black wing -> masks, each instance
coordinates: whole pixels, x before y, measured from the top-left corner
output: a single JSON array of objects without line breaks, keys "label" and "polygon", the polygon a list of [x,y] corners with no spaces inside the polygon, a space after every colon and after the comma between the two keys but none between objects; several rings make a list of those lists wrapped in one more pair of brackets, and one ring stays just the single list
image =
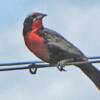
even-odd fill
[{"label": "black wing", "polygon": [[43,32],[45,35],[44,36],[47,41],[48,41],[48,45],[54,45],[54,46],[59,48],[71,54],[80,55],[80,56],[84,56],[84,54],[76,47],[71,43],[68,41],[58,33],[49,29],[45,28],[43,31]]},{"label": "black wing", "polygon": [[55,61],[58,61],[64,59],[75,58],[76,60],[80,60],[78,59],[82,60],[86,60],[87,59],[85,55],[76,47],[71,43],[68,41],[62,36],[58,33],[52,30],[46,28],[42,29],[42,30],[39,34],[44,37],[46,41],[45,41],[48,47],[49,52],[50,51],[51,55],[50,59],[52,63],[53,62],[52,59]]}]

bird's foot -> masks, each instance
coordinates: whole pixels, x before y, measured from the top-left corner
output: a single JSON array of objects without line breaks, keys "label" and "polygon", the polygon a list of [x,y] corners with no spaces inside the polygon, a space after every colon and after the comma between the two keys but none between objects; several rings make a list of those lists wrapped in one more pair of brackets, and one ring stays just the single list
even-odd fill
[{"label": "bird's foot", "polygon": [[64,68],[64,66],[57,66],[58,70],[62,72],[62,71],[66,71]]},{"label": "bird's foot", "polygon": [[67,71],[63,68],[67,65],[68,62],[72,62],[74,60],[72,59],[66,59],[62,60],[57,63],[57,67],[59,71]]},{"label": "bird's foot", "polygon": [[57,67],[59,71],[66,71],[64,68],[65,65],[64,64],[63,60],[62,60],[57,63]]},{"label": "bird's foot", "polygon": [[29,66],[29,70],[31,74],[36,74],[37,70],[37,68],[35,64],[30,64]]}]

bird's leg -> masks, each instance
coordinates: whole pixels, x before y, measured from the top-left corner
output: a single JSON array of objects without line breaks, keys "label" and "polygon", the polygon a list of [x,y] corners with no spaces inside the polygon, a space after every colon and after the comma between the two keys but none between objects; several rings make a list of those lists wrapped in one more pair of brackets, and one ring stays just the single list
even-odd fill
[{"label": "bird's leg", "polygon": [[71,62],[75,59],[72,58],[70,59],[66,59],[62,60],[57,63],[57,67],[59,71],[67,71],[63,68],[65,67],[67,63]]},{"label": "bird's leg", "polygon": [[29,70],[31,74],[36,74],[37,70],[37,68],[35,64],[30,64],[29,66]]}]

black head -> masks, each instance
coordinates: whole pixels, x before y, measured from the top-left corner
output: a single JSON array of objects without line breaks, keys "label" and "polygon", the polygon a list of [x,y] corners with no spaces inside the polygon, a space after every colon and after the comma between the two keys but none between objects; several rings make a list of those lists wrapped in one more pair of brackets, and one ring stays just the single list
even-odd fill
[{"label": "black head", "polygon": [[33,23],[38,20],[42,20],[46,15],[47,14],[38,13],[34,13],[25,18],[24,25],[25,26],[32,26],[32,22]]},{"label": "black head", "polygon": [[32,24],[39,20],[41,20],[46,16],[48,16],[46,14],[38,13],[34,13],[25,18],[24,24],[22,25],[24,25],[23,34],[25,34],[29,31],[32,30]]}]

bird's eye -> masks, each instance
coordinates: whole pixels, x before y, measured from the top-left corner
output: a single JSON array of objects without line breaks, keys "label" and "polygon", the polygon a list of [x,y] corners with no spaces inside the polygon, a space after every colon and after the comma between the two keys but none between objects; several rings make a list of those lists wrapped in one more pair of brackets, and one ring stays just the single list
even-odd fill
[{"label": "bird's eye", "polygon": [[37,20],[36,16],[34,19],[33,17],[33,21],[36,21]]},{"label": "bird's eye", "polygon": [[33,21],[35,21],[37,18],[37,16],[35,15],[32,16]]},{"label": "bird's eye", "polygon": [[32,15],[34,16],[29,16],[29,18],[31,21],[35,21],[37,17],[36,15]]},{"label": "bird's eye", "polygon": [[38,16],[34,15],[31,17],[35,18]]}]

